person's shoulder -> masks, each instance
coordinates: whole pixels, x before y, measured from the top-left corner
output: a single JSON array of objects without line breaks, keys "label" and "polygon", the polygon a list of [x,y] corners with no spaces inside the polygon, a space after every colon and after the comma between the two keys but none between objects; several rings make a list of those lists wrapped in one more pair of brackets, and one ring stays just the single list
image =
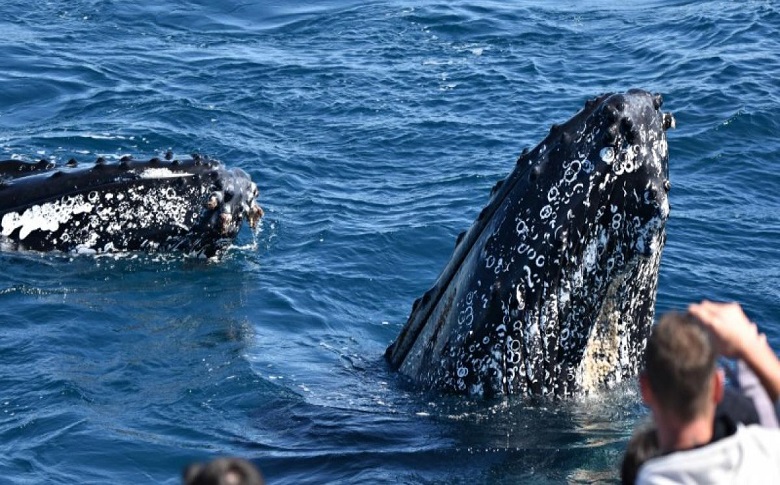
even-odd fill
[{"label": "person's shoulder", "polygon": [[719,479],[730,466],[723,458],[723,448],[733,446],[734,435],[714,443],[695,449],[678,451],[651,459],[641,466],[635,483],[642,484],[700,483],[722,483]]},{"label": "person's shoulder", "polygon": [[780,429],[763,427],[758,425],[740,426],[734,434],[710,444],[695,449],[679,451],[649,460],[640,468],[637,480],[637,484],[704,483],[744,483],[745,475],[754,475],[780,479]]},{"label": "person's shoulder", "polygon": [[743,443],[765,444],[772,447],[767,449],[776,456],[780,456],[780,428],[772,428],[759,425],[742,426],[739,427],[736,434],[737,438]]}]

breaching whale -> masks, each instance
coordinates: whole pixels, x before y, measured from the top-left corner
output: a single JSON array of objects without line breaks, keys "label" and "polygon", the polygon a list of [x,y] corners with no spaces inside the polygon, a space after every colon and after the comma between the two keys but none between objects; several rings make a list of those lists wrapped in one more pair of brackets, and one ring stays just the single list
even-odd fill
[{"label": "breaching whale", "polygon": [[389,364],[421,387],[487,397],[502,394],[562,396],[597,391],[636,375],[653,320],[660,259],[665,240],[665,224],[669,214],[668,152],[666,130],[675,125],[673,115],[661,111],[662,97],[640,90],[608,94],[587,101],[584,108],[568,121],[554,127],[536,148],[524,151],[510,175],[494,187],[491,198],[469,230],[458,237],[453,255],[431,289],[415,302],[407,322],[385,354]]},{"label": "breaching whale", "polygon": [[177,251],[210,257],[219,254],[234,240],[245,218],[253,229],[263,214],[256,201],[259,189],[247,173],[238,168],[227,169],[220,162],[197,155],[182,160],[174,159],[169,152],[164,159],[154,158],[147,161],[137,161],[127,156],[115,163],[108,163],[102,157],[89,166],[82,166],[72,159],[62,169],[46,159],[36,163],[14,160],[0,161],[0,245],[7,249],[98,253],[120,251]]}]

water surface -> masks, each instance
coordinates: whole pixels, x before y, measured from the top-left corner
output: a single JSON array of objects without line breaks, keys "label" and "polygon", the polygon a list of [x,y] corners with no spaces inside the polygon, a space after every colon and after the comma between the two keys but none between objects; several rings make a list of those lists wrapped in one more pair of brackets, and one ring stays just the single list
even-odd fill
[{"label": "water surface", "polygon": [[0,158],[79,160],[201,152],[248,171],[258,183],[267,215],[257,236],[245,229],[224,261],[208,262],[165,256],[82,257],[4,253],[0,288],[0,470],[10,483],[177,483],[184,464],[225,454],[244,456],[261,465],[270,483],[583,483],[615,479],[622,450],[634,425],[646,416],[632,384],[601,397],[556,404],[516,399],[487,401],[438,396],[410,389],[385,367],[381,354],[401,329],[415,299],[428,289],[450,256],[456,235],[468,227],[486,202],[491,186],[510,171],[520,151],[541,141],[552,123],[568,120],[592,95],[637,87],[662,94],[679,127],[669,134],[672,212],[660,277],[657,310],[665,311],[705,297],[739,301],[780,350],[780,205],[778,168],[780,148],[780,11],[773,2],[645,2],[641,7],[614,1],[548,2],[363,2],[344,0],[263,3],[75,0],[70,2],[5,2],[0,20],[5,36],[0,45]]}]

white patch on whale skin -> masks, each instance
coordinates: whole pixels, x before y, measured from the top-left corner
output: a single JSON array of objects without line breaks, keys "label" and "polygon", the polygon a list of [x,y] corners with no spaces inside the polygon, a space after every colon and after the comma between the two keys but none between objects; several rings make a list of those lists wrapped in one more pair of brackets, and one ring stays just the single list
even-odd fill
[{"label": "white patch on whale skin", "polygon": [[[639,257],[617,278],[610,283],[605,299],[595,323],[590,331],[582,360],[575,374],[579,389],[585,394],[598,393],[601,389],[613,387],[628,376],[632,376],[638,373],[640,364],[637,354],[643,347],[637,348],[630,339],[631,329],[644,323],[637,320],[638,310],[646,298],[640,298],[641,292],[636,293],[631,290],[631,281],[639,288],[643,288],[654,298],[657,282],[656,276],[660,262],[663,232],[650,236],[650,246],[656,248],[649,258]],[[652,323],[653,311],[647,317]]]},{"label": "white patch on whale skin", "polygon": [[80,196],[68,204],[57,202],[31,206],[22,213],[12,212],[6,213],[2,219],[2,236],[10,236],[16,228],[20,228],[19,239],[23,240],[32,232],[36,230],[53,232],[58,230],[60,225],[70,220],[73,215],[90,212],[93,208],[92,204],[85,201]]},{"label": "white patch on whale skin", "polygon": [[577,376],[582,391],[586,393],[596,392],[605,385],[613,384],[619,382],[622,376],[619,371],[621,360],[621,335],[625,335],[625,323],[622,321],[617,292],[618,288],[623,285],[627,272],[623,277],[613,281],[607,291],[607,296],[594,325],[591,329]]},{"label": "white patch on whale skin", "polygon": [[[190,210],[191,199],[204,196],[206,189],[200,186],[195,193],[180,194],[169,187],[150,187],[138,186],[120,193],[108,192],[101,194],[97,189],[84,194],[63,197],[57,200],[31,206],[22,212],[11,212],[4,214],[0,223],[0,235],[10,237],[19,229],[15,238],[22,243],[37,231],[44,233],[38,237],[53,238],[52,242],[56,244],[60,241],[67,244],[76,253],[123,251],[129,239],[134,237],[138,229],[172,226],[179,227],[185,232],[190,230],[199,212]],[[150,249],[154,249],[155,243],[151,240],[144,243]],[[112,239],[109,243],[104,242],[106,238]]]},{"label": "white patch on whale skin", "polygon": [[179,178],[184,177],[192,177],[194,174],[183,172],[174,172],[167,168],[147,168],[138,173],[140,178],[149,179]]}]

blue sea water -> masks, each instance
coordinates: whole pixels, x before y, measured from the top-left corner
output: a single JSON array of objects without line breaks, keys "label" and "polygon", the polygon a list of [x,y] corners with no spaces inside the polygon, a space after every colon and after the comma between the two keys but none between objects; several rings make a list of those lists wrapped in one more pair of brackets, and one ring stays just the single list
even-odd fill
[{"label": "blue sea water", "polygon": [[594,94],[637,87],[661,93],[679,128],[669,133],[672,210],[656,305],[659,313],[704,298],[738,301],[780,350],[780,8],[772,1],[650,1],[480,2],[323,0],[298,2],[53,0],[38,2],[4,1],[0,13],[0,158],[68,160],[201,152],[248,171],[259,185],[266,217],[257,236],[245,229],[222,262],[206,262],[166,255],[83,256],[0,253],[0,483],[179,483],[180,470],[189,462],[227,455],[248,457],[262,468],[269,483],[587,483],[615,481],[622,451],[634,425],[647,417],[633,384],[602,396],[557,403],[517,399],[487,401],[433,395],[406,387],[384,364],[381,354],[403,325],[414,300],[430,286],[450,256],[456,235],[468,227],[486,202],[491,185],[510,171],[520,151],[541,141],[552,123],[568,120]]}]

